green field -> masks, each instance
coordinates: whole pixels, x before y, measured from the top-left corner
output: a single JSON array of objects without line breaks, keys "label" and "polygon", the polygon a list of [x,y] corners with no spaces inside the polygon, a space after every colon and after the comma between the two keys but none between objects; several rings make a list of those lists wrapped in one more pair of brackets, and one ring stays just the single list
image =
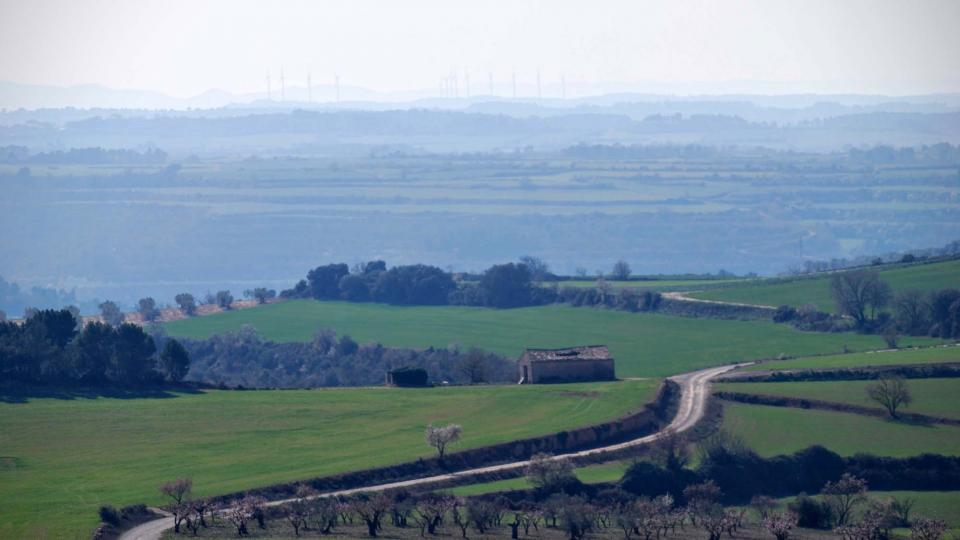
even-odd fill
[{"label": "green field", "polygon": [[[887,500],[894,497],[899,500],[910,499],[915,501],[911,514],[912,517],[921,516],[933,519],[942,519],[953,529],[960,528],[960,491],[877,491],[869,490],[867,496],[876,500]],[[796,497],[786,497],[777,500],[781,505],[780,510],[784,509]],[[908,535],[910,531],[902,531]],[[820,499],[819,495],[813,498]]]},{"label": "green field", "polygon": [[[612,462],[589,465],[575,469],[576,476],[584,483],[596,483],[615,482],[620,480],[629,466],[629,462],[623,461],[614,461]],[[527,489],[532,487],[525,477],[521,477],[463,486],[445,490],[460,496],[468,496],[505,491]]]},{"label": "green field", "polygon": [[[665,290],[686,290],[696,288],[707,288],[747,281],[747,278],[705,279],[665,278],[663,279],[607,280],[607,284],[616,289],[627,287],[638,289]],[[572,287],[596,287],[597,279],[573,279],[564,281],[550,282],[544,282],[543,286]]]},{"label": "green field", "polygon": [[463,443],[454,449],[481,446],[601,422],[633,411],[653,398],[659,381],[644,380],[556,386],[493,386],[422,389],[391,389],[383,388],[269,391],[215,391],[164,398],[116,399],[35,399],[22,404],[0,403],[0,538],[46,537],[55,538],[89,537],[100,504],[161,503],[155,489],[162,480],[192,475],[199,495],[219,494],[259,486],[401,462],[432,454],[422,438],[426,423],[459,422],[464,428]]},{"label": "green field", "polygon": [[[762,280],[726,287],[707,290],[690,295],[697,298],[751,304],[776,306],[783,305],[799,306],[810,303],[816,305],[820,310],[834,312],[836,308],[829,291],[830,275],[823,275],[814,277],[801,277],[791,280],[772,280],[768,283]],[[929,291],[951,287],[960,289],[960,259],[946,262],[900,266],[880,270],[881,278],[889,283],[895,292],[913,289]]]},{"label": "green field", "polygon": [[792,369],[828,369],[869,366],[924,364],[952,362],[960,362],[960,346],[951,346],[916,348],[857,353],[830,355],[765,362],[739,368],[745,371],[785,370]]},{"label": "green field", "polygon": [[[560,347],[589,344],[607,344],[616,359],[618,376],[666,376],[709,366],[754,359],[775,357],[783,353],[793,356],[839,352],[846,346],[852,350],[867,350],[885,347],[879,336],[844,333],[809,333],[771,322],[700,319],[556,305],[505,310],[443,306],[407,307],[368,303],[327,302],[297,300],[166,323],[169,335],[204,339],[214,334],[239,330],[245,323],[254,326],[266,338],[277,341],[310,340],[319,328],[329,328],[351,336],[361,343],[376,341],[388,346],[409,347],[445,346],[456,343],[465,346],[477,346],[513,358],[519,357],[525,347]],[[910,338],[903,343],[932,344],[940,341],[927,338]]]},{"label": "green field", "polygon": [[937,425],[914,425],[854,414],[724,402],[723,428],[742,437],[749,446],[763,456],[786,454],[817,444],[843,455],[852,455],[859,452],[898,457],[917,455],[926,452],[960,456],[960,427]]},{"label": "green field", "polygon": [[[843,403],[860,406],[881,407],[866,397],[866,387],[875,381],[824,381],[818,382],[727,383],[715,384],[714,389],[755,394],[794,397]],[[906,381],[915,402],[902,411],[952,418],[960,418],[960,378],[933,378],[929,379],[913,379]]]}]

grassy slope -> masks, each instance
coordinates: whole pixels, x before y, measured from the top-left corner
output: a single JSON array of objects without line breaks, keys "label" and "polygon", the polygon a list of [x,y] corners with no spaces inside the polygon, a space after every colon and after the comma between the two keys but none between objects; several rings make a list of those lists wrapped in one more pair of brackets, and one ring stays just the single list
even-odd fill
[{"label": "grassy slope", "polygon": [[[252,324],[267,338],[278,341],[309,340],[319,328],[329,328],[350,335],[361,342],[378,341],[386,345],[409,347],[444,346],[455,343],[467,346],[478,346],[511,357],[518,357],[525,347],[559,347],[583,344],[608,344],[617,362],[617,373],[621,376],[664,376],[718,364],[776,356],[781,353],[796,356],[840,351],[845,345],[854,350],[880,349],[883,345],[881,337],[853,334],[804,333],[772,322],[699,319],[555,305],[507,310],[457,307],[411,307],[339,302],[321,302],[304,300],[277,303],[255,308],[166,323],[170,335],[199,338],[238,329],[245,324]],[[927,338],[913,338],[903,343],[933,343]]]},{"label": "grassy slope", "polygon": [[[798,306],[810,303],[825,311],[835,311],[835,306],[829,291],[829,275],[811,278],[799,278],[793,281],[777,282],[766,284],[762,281],[703,291],[690,295],[696,298],[775,306],[784,304]],[[923,290],[932,290],[953,287],[960,287],[960,259],[946,262],[896,267],[881,271],[881,277],[890,284],[894,291],[914,289]]]},{"label": "grassy slope", "polygon": [[753,405],[724,403],[724,428],[743,437],[749,446],[764,456],[790,453],[815,444],[822,445],[843,455],[850,455],[860,452],[899,457],[915,455],[926,452],[960,456],[960,428],[945,426],[923,426],[900,423],[854,414]]},{"label": "grassy slope", "polygon": [[[960,528],[960,491],[871,491],[867,493],[871,499],[882,500],[893,498],[900,500],[909,498],[915,501],[911,514],[913,517],[922,516],[934,519],[941,519],[954,529]],[[778,499],[782,509],[796,498],[792,496]],[[821,499],[819,495],[814,495],[814,499]],[[904,530],[902,534],[909,534],[909,530]],[[861,505],[860,511],[864,510]]]},{"label": "grassy slope", "polygon": [[[880,407],[877,403],[869,400],[866,395],[866,387],[875,381],[830,381],[828,382],[787,382],[765,383],[727,383],[714,385],[714,389],[756,394],[773,395],[812,399],[844,403],[861,406]],[[903,411],[946,417],[960,418],[960,379],[955,378],[909,379],[908,384],[915,401]]]},{"label": "grassy slope", "polygon": [[960,362],[960,346],[947,346],[916,349],[909,349],[887,350],[875,352],[855,353],[821,356],[760,363],[740,368],[747,371],[801,369],[838,368],[908,364],[921,364],[955,362]]},{"label": "grassy slope", "polygon": [[[575,470],[576,476],[585,483],[616,482],[621,478],[630,464],[625,461],[616,461],[612,462],[584,466]],[[478,484],[462,486],[447,490],[457,495],[466,496],[512,490],[527,489],[532,487],[525,477],[514,478]]]},{"label": "grassy slope", "polygon": [[85,537],[93,529],[99,504],[160,503],[155,488],[162,480],[192,475],[199,494],[216,494],[275,483],[405,461],[431,454],[422,437],[426,423],[458,422],[464,426],[464,442],[455,448],[480,446],[595,423],[625,414],[651,399],[659,382],[651,380],[556,386],[512,386],[422,389],[346,389],[303,391],[216,391],[167,399],[36,399],[24,404],[0,403],[0,456],[11,457],[0,470],[0,538],[35,537]]}]

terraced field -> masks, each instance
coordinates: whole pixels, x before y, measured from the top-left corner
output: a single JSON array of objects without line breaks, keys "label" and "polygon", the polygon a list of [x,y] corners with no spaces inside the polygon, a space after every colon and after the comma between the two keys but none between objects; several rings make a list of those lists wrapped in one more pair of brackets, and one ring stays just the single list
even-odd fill
[{"label": "terraced field", "polygon": [[740,369],[744,371],[808,369],[831,369],[855,367],[921,364],[960,362],[960,346],[951,345],[939,347],[886,350],[874,352],[853,353],[772,361],[746,366]]},{"label": "terraced field", "polygon": [[[821,382],[728,383],[716,384],[715,389],[735,392],[801,398],[834,402],[860,406],[881,407],[867,398],[866,387],[874,381],[825,381]],[[910,379],[907,383],[915,402],[901,410],[915,413],[960,419],[960,378],[932,378],[930,379]]]},{"label": "terraced field", "polygon": [[[830,274],[810,277],[800,277],[789,280],[759,280],[693,293],[689,296],[701,299],[774,306],[785,305],[800,306],[808,303],[816,305],[820,310],[834,312],[836,308],[829,291]],[[960,288],[960,260],[926,264],[914,264],[905,266],[895,265],[880,270],[881,278],[890,284],[895,292],[912,289],[928,291],[946,288]]]},{"label": "terraced field", "polygon": [[457,422],[465,429],[461,449],[502,442],[600,422],[626,414],[652,399],[659,382],[654,380],[555,386],[501,386],[422,389],[352,389],[269,391],[214,391],[161,398],[33,399],[26,403],[0,403],[0,538],[88,538],[97,520],[99,504],[161,503],[156,488],[163,480],[192,475],[199,495],[220,494],[259,486],[411,460],[432,453],[422,439],[425,424]]},{"label": "terraced field", "polygon": [[821,445],[843,455],[852,455],[859,452],[898,457],[916,455],[926,452],[960,456],[960,427],[937,425],[919,425],[896,422],[855,414],[724,402],[723,428],[741,436],[749,446],[763,456],[786,454],[817,444]]},{"label": "terraced field", "polygon": [[[377,341],[389,346],[412,347],[445,346],[456,343],[466,346],[477,346],[510,357],[518,357],[525,347],[561,347],[586,344],[607,344],[616,359],[618,376],[665,376],[722,364],[777,356],[782,353],[792,356],[841,352],[845,346],[851,350],[870,350],[885,347],[880,336],[845,333],[820,333],[800,332],[789,326],[763,321],[739,321],[691,318],[555,305],[505,310],[443,306],[407,307],[368,303],[327,302],[298,300],[166,323],[166,330],[173,336],[203,338],[253,325],[265,338],[276,341],[308,341],[320,328],[329,328],[363,342]],[[903,339],[905,345],[942,343],[928,338]]]}]

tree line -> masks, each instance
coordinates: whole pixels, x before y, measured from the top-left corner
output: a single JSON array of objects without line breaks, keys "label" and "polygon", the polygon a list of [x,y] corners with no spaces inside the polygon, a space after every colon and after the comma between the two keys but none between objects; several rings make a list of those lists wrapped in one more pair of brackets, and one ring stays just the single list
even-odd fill
[{"label": "tree line", "polygon": [[475,348],[465,349],[455,346],[444,348],[410,349],[385,347],[379,343],[359,344],[347,335],[339,336],[331,330],[319,330],[310,342],[276,343],[262,339],[253,327],[245,326],[240,331],[213,336],[204,340],[183,339],[182,343],[192,361],[187,380],[212,384],[222,384],[234,387],[265,388],[296,388],[383,385],[385,372],[401,368],[420,368],[426,370],[431,381],[464,384],[511,382],[517,377],[514,361]]},{"label": "tree line", "polygon": [[[732,435],[718,432],[695,447],[701,464],[691,470],[691,447],[683,437],[674,433],[657,441],[643,460],[636,459],[617,484],[585,485],[575,475],[571,460],[538,453],[531,458],[523,473],[531,489],[463,498],[441,491],[417,494],[404,490],[359,493],[351,496],[323,496],[310,481],[294,487],[294,496],[280,505],[268,505],[265,498],[253,492],[229,498],[194,497],[192,479],[182,478],[163,483],[159,488],[167,503],[164,508],[173,515],[175,533],[210,536],[228,535],[247,536],[256,528],[270,535],[366,534],[369,538],[391,533],[386,528],[408,529],[422,537],[451,534],[466,538],[471,534],[529,536],[532,529],[540,533],[561,534],[573,540],[596,534],[622,534],[625,540],[688,537],[690,528],[712,540],[737,536],[748,526],[775,540],[788,540],[797,527],[831,530],[846,540],[875,540],[889,538],[894,528],[910,528],[910,540],[939,540],[947,530],[946,523],[914,514],[914,500],[908,497],[870,498],[869,487],[887,491],[896,477],[903,486],[912,478],[940,476],[941,485],[958,484],[957,459],[932,456],[902,459],[861,456],[845,458],[817,446],[786,456],[761,459]],[[103,507],[101,517],[118,515],[112,507]],[[798,495],[786,504],[773,498],[786,495]]]},{"label": "tree line", "polygon": [[171,339],[163,340],[161,348],[140,326],[124,323],[113,325],[101,322],[93,322],[83,325],[77,314],[69,309],[55,310],[37,310],[21,323],[0,322],[0,380],[66,386],[111,386],[134,387],[182,380],[189,369],[190,361],[188,353],[178,341]]},{"label": "tree line", "polygon": [[888,283],[882,280],[878,271],[871,269],[861,269],[836,273],[830,280],[830,291],[840,317],[822,312],[811,306],[780,306],[774,316],[774,321],[792,324],[802,329],[828,331],[856,330],[861,332],[882,334],[890,347],[896,347],[898,335],[928,336],[949,339],[960,337],[960,290],[951,288],[927,292],[916,290],[906,290],[894,293]]}]

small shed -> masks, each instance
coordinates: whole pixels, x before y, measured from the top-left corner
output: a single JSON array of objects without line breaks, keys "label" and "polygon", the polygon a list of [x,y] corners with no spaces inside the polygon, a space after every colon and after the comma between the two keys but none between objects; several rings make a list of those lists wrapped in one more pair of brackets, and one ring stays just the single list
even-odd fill
[{"label": "small shed", "polygon": [[614,361],[606,345],[589,345],[584,346],[556,349],[526,349],[518,363],[520,384],[563,383],[594,381],[606,381],[616,379]]},{"label": "small shed", "polygon": [[426,369],[406,366],[386,372],[386,385],[400,387],[425,387],[429,385],[428,380],[428,375]]}]

